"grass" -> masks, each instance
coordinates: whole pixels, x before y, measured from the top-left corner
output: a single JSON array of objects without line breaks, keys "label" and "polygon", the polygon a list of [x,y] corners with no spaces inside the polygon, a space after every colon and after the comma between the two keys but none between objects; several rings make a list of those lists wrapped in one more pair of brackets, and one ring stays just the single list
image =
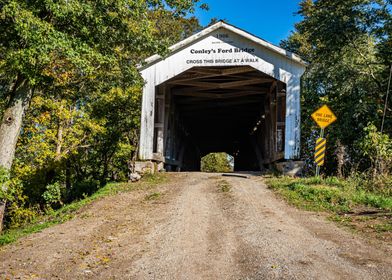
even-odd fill
[{"label": "grass", "polygon": [[392,223],[386,223],[382,224],[378,224],[374,226],[374,228],[378,233],[387,232],[392,232]]},{"label": "grass", "polygon": [[392,211],[392,197],[364,190],[360,186],[356,185],[350,180],[346,181],[332,177],[324,179],[315,177],[298,179],[284,177],[268,178],[267,182],[269,186],[280,194],[292,204],[303,209],[315,211],[326,211],[338,213],[347,213],[357,206],[362,206],[371,207],[383,210]]},{"label": "grass", "polygon": [[389,192],[381,192],[370,190],[356,180],[352,179],[343,180],[335,177],[319,178],[320,177],[304,178],[275,177],[271,178],[267,178],[267,185],[272,189],[288,201],[292,205],[305,210],[327,212],[331,214],[329,219],[349,228],[359,231],[368,232],[370,228],[373,233],[392,233],[392,226],[390,221],[386,216],[380,215],[362,214],[370,209],[373,212],[391,214],[392,210],[392,197]]},{"label": "grass", "polygon": [[231,191],[231,185],[225,180],[220,180],[218,183],[218,188],[220,192],[227,193]]},{"label": "grass", "polygon": [[162,195],[162,194],[158,192],[153,192],[155,193],[152,193],[146,196],[145,199],[146,200],[155,200],[159,199]]},{"label": "grass", "polygon": [[144,176],[142,180],[136,183],[110,183],[100,189],[92,195],[81,200],[73,202],[64,206],[57,210],[53,210],[37,218],[31,223],[19,228],[5,230],[0,236],[0,245],[4,245],[12,243],[23,237],[33,233],[39,232],[46,228],[63,223],[73,218],[77,214],[79,210],[95,201],[105,197],[140,189],[152,189],[157,185],[164,182],[168,178],[164,175],[158,174],[156,175],[150,175]]}]

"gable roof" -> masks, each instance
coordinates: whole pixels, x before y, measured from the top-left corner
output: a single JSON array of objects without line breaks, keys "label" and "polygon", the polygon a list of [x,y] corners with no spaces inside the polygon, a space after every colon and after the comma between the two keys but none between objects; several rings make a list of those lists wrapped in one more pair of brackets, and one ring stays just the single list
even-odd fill
[{"label": "gable roof", "polygon": [[[280,55],[284,56],[288,59],[298,63],[306,67],[309,64],[299,56],[293,53],[275,45],[248,32],[227,23],[223,21],[220,21],[212,25],[197,33],[169,47],[170,54],[178,50],[185,47],[190,45],[199,39],[206,36],[216,30],[223,28],[243,37]],[[144,60],[146,64],[140,66],[139,70],[143,70],[165,58],[161,56],[156,54]]]}]

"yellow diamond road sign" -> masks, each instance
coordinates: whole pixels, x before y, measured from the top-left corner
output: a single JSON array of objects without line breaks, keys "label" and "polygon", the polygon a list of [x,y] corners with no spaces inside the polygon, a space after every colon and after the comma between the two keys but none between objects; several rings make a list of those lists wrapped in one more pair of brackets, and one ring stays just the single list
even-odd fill
[{"label": "yellow diamond road sign", "polygon": [[337,118],[327,105],[324,105],[316,111],[311,115],[315,122],[323,129],[325,128],[337,120]]}]

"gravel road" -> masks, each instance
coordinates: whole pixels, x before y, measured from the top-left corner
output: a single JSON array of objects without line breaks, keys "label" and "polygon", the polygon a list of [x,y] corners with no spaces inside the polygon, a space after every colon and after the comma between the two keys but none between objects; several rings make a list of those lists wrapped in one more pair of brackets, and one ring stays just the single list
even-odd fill
[{"label": "gravel road", "polygon": [[[392,279],[392,245],[364,239],[340,228],[325,219],[325,215],[294,209],[278,198],[265,186],[262,177],[252,175],[248,178],[223,177],[218,174],[194,173],[170,173],[170,181],[152,190],[134,191],[99,200],[85,209],[73,220],[29,236],[12,245],[0,248],[0,279],[378,279]],[[159,193],[155,199],[145,200],[150,193]]]}]

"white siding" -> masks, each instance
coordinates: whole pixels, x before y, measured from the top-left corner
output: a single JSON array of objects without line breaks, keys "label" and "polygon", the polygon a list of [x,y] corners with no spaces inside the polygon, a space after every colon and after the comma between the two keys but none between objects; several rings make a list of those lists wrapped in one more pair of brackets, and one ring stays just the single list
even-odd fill
[{"label": "white siding", "polygon": [[[141,70],[142,76],[146,82],[143,93],[142,115],[139,159],[145,160],[152,159],[153,153],[154,119],[155,87],[193,67],[224,66],[244,66],[248,65],[287,84],[287,103],[286,126],[285,159],[294,159],[299,157],[300,147],[300,79],[305,70],[305,65],[298,59],[289,58],[280,48],[262,44],[249,34],[230,26],[214,29],[205,35],[202,31],[199,36],[194,36],[194,41],[181,45],[177,45],[174,51],[166,58],[162,60],[155,56],[149,60],[156,60],[150,65]],[[244,52],[235,52],[239,49],[254,49],[252,53]],[[205,49],[205,53],[195,53]]]}]

